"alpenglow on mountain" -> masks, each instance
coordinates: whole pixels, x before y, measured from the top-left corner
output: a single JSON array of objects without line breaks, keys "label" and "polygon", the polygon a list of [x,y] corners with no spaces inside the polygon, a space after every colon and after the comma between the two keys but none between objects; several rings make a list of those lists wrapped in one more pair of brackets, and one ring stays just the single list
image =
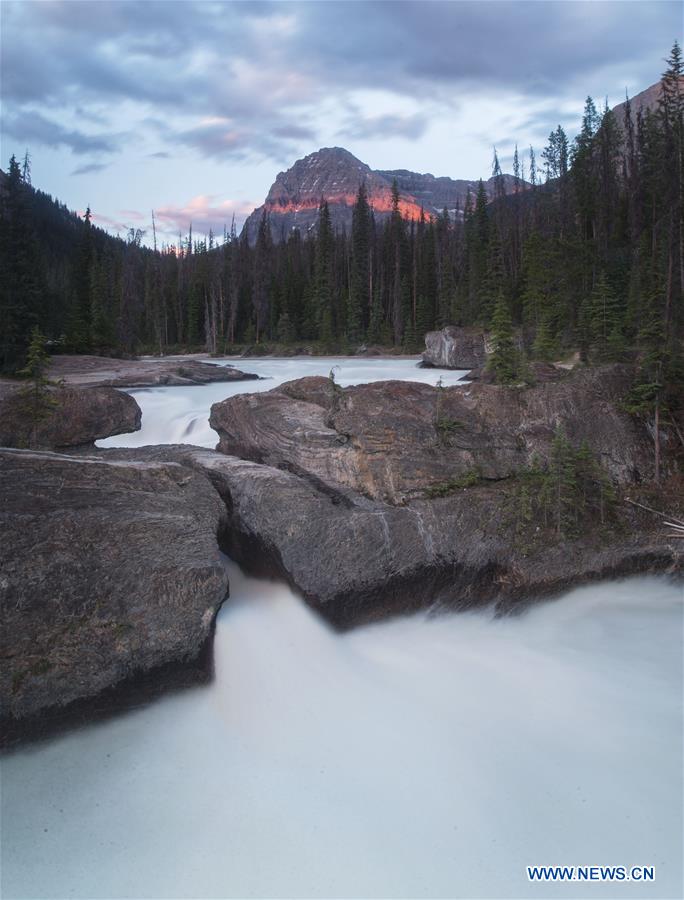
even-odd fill
[{"label": "alpenglow on mountain", "polygon": [[[464,180],[417,173],[406,170],[374,170],[343,148],[335,147],[321,149],[295,162],[291,168],[279,174],[269,191],[264,204],[254,210],[246,220],[244,227],[251,243],[255,238],[264,209],[268,215],[274,242],[284,240],[296,227],[303,235],[316,226],[321,199],[325,198],[329,205],[333,228],[338,231],[351,229],[352,211],[360,184],[364,180],[376,219],[382,219],[390,214],[392,183],[396,179],[400,194],[399,210],[408,219],[418,219],[423,211],[426,217],[439,215],[446,208],[454,218],[462,215],[468,191],[474,195],[478,186],[478,180]],[[505,174],[502,179],[507,193],[513,190],[514,178]],[[491,178],[483,183],[488,195],[493,196],[495,179]]]}]

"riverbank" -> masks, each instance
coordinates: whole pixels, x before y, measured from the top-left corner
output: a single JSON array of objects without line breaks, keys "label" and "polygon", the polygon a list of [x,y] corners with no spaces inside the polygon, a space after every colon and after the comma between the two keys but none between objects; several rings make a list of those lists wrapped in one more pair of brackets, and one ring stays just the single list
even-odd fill
[{"label": "riverbank", "polygon": [[51,358],[47,374],[49,380],[79,387],[93,387],[102,386],[126,388],[166,385],[171,386],[195,385],[216,382],[226,382],[256,380],[258,376],[243,372],[231,365],[217,366],[206,362],[207,357],[199,355],[164,358],[146,357],[135,359],[119,359],[82,355],[58,355]]}]

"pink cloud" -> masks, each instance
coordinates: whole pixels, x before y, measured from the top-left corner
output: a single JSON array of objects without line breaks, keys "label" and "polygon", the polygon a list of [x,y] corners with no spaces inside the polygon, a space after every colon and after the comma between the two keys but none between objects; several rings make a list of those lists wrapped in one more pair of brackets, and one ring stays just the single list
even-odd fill
[{"label": "pink cloud", "polygon": [[122,209],[124,210],[120,210],[120,215],[126,217],[126,219],[132,220],[138,222],[149,221],[150,217],[150,214],[145,215],[140,212],[136,210]]},{"label": "pink cloud", "polygon": [[168,233],[187,233],[191,224],[194,232],[208,235],[210,228],[215,235],[222,235],[224,226],[229,228],[234,214],[238,231],[244,220],[258,204],[251,201],[229,200],[217,201],[216,195],[198,195],[182,206],[166,205],[155,210],[155,215],[159,228]]},{"label": "pink cloud", "polygon": [[[100,213],[92,213],[92,220],[93,224],[107,231],[112,231],[125,233],[132,225],[130,221],[127,222],[117,218],[113,218]],[[78,214],[83,218],[85,211]]]},{"label": "pink cloud", "polygon": [[[154,210],[158,240],[165,241],[170,238],[177,238],[179,233],[185,238],[191,225],[196,236],[208,235],[210,229],[216,237],[222,238],[224,226],[229,229],[234,214],[238,234],[246,217],[250,214],[257,204],[250,201],[228,200],[217,201],[216,195],[198,195],[183,205],[168,204]],[[131,209],[119,210],[119,217],[108,216],[100,213],[93,213],[93,223],[110,232],[117,232],[124,238],[129,228],[143,228],[145,232],[143,243],[152,245],[152,223],[151,212],[144,213]]]}]

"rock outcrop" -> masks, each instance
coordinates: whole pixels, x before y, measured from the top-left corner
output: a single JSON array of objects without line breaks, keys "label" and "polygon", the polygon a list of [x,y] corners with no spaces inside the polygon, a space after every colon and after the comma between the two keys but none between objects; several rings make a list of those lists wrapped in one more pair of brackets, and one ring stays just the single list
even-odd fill
[{"label": "rock outcrop", "polygon": [[39,449],[62,449],[93,444],[98,439],[139,430],[141,423],[141,409],[131,396],[110,388],[81,389],[68,387],[52,387],[48,389],[46,397],[36,405],[29,393],[31,387],[5,381],[0,383],[0,446]]},{"label": "rock outcrop", "polygon": [[140,462],[17,450],[0,450],[0,656],[0,698],[5,724],[58,710],[81,698],[91,697],[140,673],[168,664],[195,659],[211,634],[214,617],[227,592],[227,578],[215,540],[226,516],[224,505],[205,477],[173,463]]},{"label": "rock outcrop", "polygon": [[[658,108],[663,91],[663,84],[660,80],[629,99],[629,105],[631,110],[632,126],[635,130],[638,115],[645,116],[647,112],[655,113]],[[626,122],[627,102],[623,102],[614,107],[612,111],[622,134],[624,134]],[[680,76],[680,91],[684,93],[684,76]]]},{"label": "rock outcrop", "polygon": [[[617,539],[598,541],[595,534],[580,535],[574,540],[549,541],[547,537],[520,548],[511,533],[510,487],[506,482],[483,484],[442,498],[414,500],[396,507],[289,472],[207,450],[185,446],[139,448],[135,454],[154,461],[173,460],[206,475],[225,502],[229,518],[220,538],[226,552],[252,572],[285,578],[310,604],[335,626],[345,628],[391,615],[427,607],[465,608],[497,601],[501,609],[509,609],[583,581],[647,570],[677,570],[682,564],[682,554],[653,525],[653,518],[633,507],[625,506]],[[124,458],[132,451],[105,451],[106,455]]]},{"label": "rock outcrop", "polygon": [[[684,550],[647,511],[622,502],[610,508],[601,524],[588,520],[566,532],[526,513],[520,473],[535,457],[548,458],[555,431],[561,425],[573,446],[585,441],[610,475],[619,498],[651,476],[652,452],[646,429],[639,429],[619,405],[632,379],[627,367],[584,369],[530,388],[511,388],[482,383],[443,388],[414,383],[383,382],[342,389],[329,378],[301,378],[272,391],[230,398],[212,407],[211,422],[220,434],[220,453],[185,445],[85,451],[67,456],[47,452],[0,450],[0,653],[3,657],[0,696],[6,723],[21,724],[123,684],[139,674],[196,658],[205,645],[227,586],[218,546],[251,571],[284,577],[334,625],[341,628],[424,607],[464,608],[493,601],[504,611],[587,580],[646,571],[682,572]],[[676,516],[684,513],[681,477],[666,502]]]},{"label": "rock outcrop", "polygon": [[243,372],[231,366],[220,366],[194,359],[160,359],[154,358],[132,359],[116,359],[104,357],[81,355],[60,355],[52,357],[49,372],[50,378],[61,381],[68,385],[84,387],[102,386],[119,387],[177,386],[198,385],[216,382],[227,382],[259,379],[257,375]]},{"label": "rock outcrop", "polygon": [[428,332],[425,336],[425,342],[426,348],[422,356],[423,364],[438,368],[472,370],[485,365],[487,353],[485,333],[480,329],[451,326],[447,326],[439,331]]},{"label": "rock outcrop", "polygon": [[342,389],[323,378],[304,378],[261,394],[242,394],[213,405],[209,422],[219,435],[219,451],[287,470],[332,487],[348,489],[395,505],[424,495],[429,489],[474,471],[484,480],[503,479],[530,465],[535,456],[547,460],[556,429],[561,426],[575,447],[585,441],[613,479],[623,484],[651,477],[652,453],[647,434],[619,406],[630,385],[629,371],[621,366],[579,370],[561,379],[529,388],[506,387],[482,383],[442,388],[410,382],[380,382]]}]

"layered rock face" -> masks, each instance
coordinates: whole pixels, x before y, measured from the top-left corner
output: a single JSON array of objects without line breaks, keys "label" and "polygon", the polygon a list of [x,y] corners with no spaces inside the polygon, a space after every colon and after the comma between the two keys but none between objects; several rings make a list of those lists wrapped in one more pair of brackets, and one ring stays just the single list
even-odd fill
[{"label": "layered rock face", "polygon": [[[232,456],[185,449],[186,463],[205,471],[226,502],[229,513],[228,552],[248,567],[283,575],[333,623],[342,627],[427,605],[461,608],[494,600],[504,608],[590,579],[642,571],[682,570],[683,554],[647,513],[622,504],[608,533],[596,528],[561,538],[538,528],[522,540],[519,536],[517,474],[537,457],[548,458],[556,428],[561,425],[574,447],[585,441],[617,485],[629,485],[651,476],[653,451],[646,434],[621,409],[621,401],[630,383],[630,373],[622,366],[580,371],[526,390],[481,384],[441,389],[414,383],[384,382],[340,390],[325,378],[303,378],[268,393],[231,398],[213,407],[211,421],[220,436],[219,450]],[[684,498],[671,497],[674,510],[684,503]],[[474,481],[458,479],[477,472]]]},{"label": "layered rock face", "polygon": [[137,674],[166,664],[196,658],[210,636],[214,615],[227,593],[227,577],[217,549],[216,536],[225,519],[225,507],[207,479],[179,465],[68,456],[45,452],[0,450],[0,636],[3,665],[0,671],[0,701],[4,718],[21,719],[84,697],[90,697]]},{"label": "layered rock face", "polygon": [[[416,220],[424,213],[426,217],[440,215],[446,207],[454,218],[462,216],[468,191],[474,195],[478,187],[478,180],[456,180],[446,177],[436,178],[432,175],[415,173],[405,170],[373,170],[342,147],[321,149],[297,161],[289,170],[279,173],[267,196],[266,201],[247,218],[244,227],[251,243],[255,241],[260,221],[264,212],[268,215],[273,241],[285,240],[295,227],[304,235],[317,226],[319,205],[323,197],[328,201],[333,228],[338,231],[351,229],[352,211],[361,181],[365,182],[376,219],[381,220],[390,215],[392,183],[396,178],[400,193],[399,210],[406,218]],[[494,195],[494,179],[489,179],[484,185],[489,197]],[[507,192],[513,191],[513,178],[505,175],[504,186]]]},{"label": "layered rock face", "polygon": [[442,389],[418,383],[382,382],[341,389],[325,378],[306,378],[265,393],[232,397],[212,407],[210,422],[219,435],[219,451],[288,470],[334,487],[343,487],[392,504],[425,495],[426,490],[476,470],[482,479],[503,479],[530,465],[534,457],[548,458],[556,427],[561,425],[575,447],[585,441],[616,482],[626,483],[650,476],[653,455],[645,431],[638,431],[632,419],[620,410],[620,402],[629,387],[629,373],[621,367],[580,370],[567,377],[526,389],[485,384],[473,384]]},{"label": "layered rock face", "polygon": [[[462,218],[468,191],[474,197],[478,187],[478,180],[453,179],[445,176],[436,177],[430,173],[423,174],[401,169],[399,170],[379,170],[378,174],[392,183],[395,178],[401,192],[410,195],[431,214],[438,215],[446,208],[454,218]],[[515,179],[510,175],[502,175],[502,182],[506,193],[512,193],[515,189]],[[494,178],[482,180],[489,199],[494,196]]]},{"label": "layered rock face", "polygon": [[119,387],[175,386],[199,385],[216,382],[255,380],[259,376],[243,372],[231,366],[220,366],[194,359],[140,359],[131,360],[92,356],[59,355],[52,358],[48,375],[51,379],[63,381],[66,385],[84,387],[104,386]]},{"label": "layered rock face", "polygon": [[481,329],[447,326],[439,331],[428,332],[425,336],[426,349],[422,356],[424,364],[438,368],[471,370],[485,365],[487,353],[485,333]]},{"label": "layered rock face", "polygon": [[[507,482],[487,483],[437,499],[415,499],[397,507],[298,473],[187,445],[139,448],[135,455],[155,462],[174,461],[208,477],[226,505],[228,520],[221,534],[223,549],[250,572],[284,578],[301,593],[308,603],[336,627],[346,628],[390,615],[427,607],[461,609],[496,601],[503,610],[587,580],[648,570],[677,571],[682,565],[682,555],[672,541],[667,541],[647,513],[627,506],[622,515],[619,539],[597,540],[594,534],[563,541],[543,540],[521,551],[511,534],[511,495]],[[106,458],[127,458],[132,451],[105,451]]]},{"label": "layered rock face", "polygon": [[128,395],[110,388],[81,389],[65,387],[55,387],[48,390],[47,401],[41,401],[38,414],[34,409],[34,403],[28,392],[30,388],[3,381],[0,385],[0,446],[41,449],[62,449],[93,444],[98,439],[139,430],[141,422],[141,411],[135,400]]}]

